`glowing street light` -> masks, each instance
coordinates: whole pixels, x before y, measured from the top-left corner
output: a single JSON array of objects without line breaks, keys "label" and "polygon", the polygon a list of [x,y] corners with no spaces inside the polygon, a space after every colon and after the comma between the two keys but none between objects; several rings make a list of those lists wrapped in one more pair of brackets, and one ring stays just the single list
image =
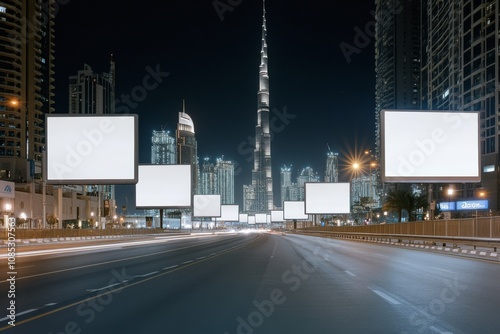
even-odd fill
[{"label": "glowing street light", "polygon": [[454,189],[450,187],[449,187],[447,191],[448,197],[448,208],[451,213],[452,208],[451,203],[451,196],[453,195],[454,191]]},{"label": "glowing street light", "polygon": [[8,229],[9,227],[9,216],[11,212],[12,208],[12,205],[9,203],[5,203],[4,206],[3,215],[4,213],[4,225],[5,229]]}]

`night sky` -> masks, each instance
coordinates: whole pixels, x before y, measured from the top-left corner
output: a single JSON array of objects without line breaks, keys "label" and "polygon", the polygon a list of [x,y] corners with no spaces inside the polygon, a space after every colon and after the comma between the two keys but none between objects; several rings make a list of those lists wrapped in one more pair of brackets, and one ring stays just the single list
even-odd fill
[{"label": "night sky", "polygon": [[[194,121],[200,161],[206,157],[213,159],[219,157],[236,162],[235,190],[236,204],[242,204],[242,185],[251,183],[252,157],[251,153],[257,113],[258,68],[260,60],[262,13],[262,2],[254,0],[219,0],[219,14],[212,0],[121,0],[70,0],[60,4],[56,14],[56,113],[66,113],[68,106],[68,77],[77,73],[86,63],[99,73],[108,72],[110,55],[115,55],[117,111],[139,114],[139,163],[150,163],[152,130],[164,128],[174,134],[182,101],[186,100],[186,111]],[[374,1],[361,0],[343,1],[288,1],[266,0],[267,19],[271,114],[275,124],[272,143],[272,152],[275,204],[279,205],[279,170],[284,164],[292,166],[294,180],[298,170],[310,166],[323,177],[328,147],[340,153],[341,162],[350,151],[374,148],[375,97],[374,42],[372,37],[360,38],[357,31],[373,31]],[[122,95],[130,95],[143,86],[143,78],[151,72],[159,72],[158,83],[139,99],[126,102]],[[134,186],[117,186],[117,206],[121,208],[127,196],[129,213],[135,210]],[[346,56],[340,46],[356,48],[356,52]]]}]

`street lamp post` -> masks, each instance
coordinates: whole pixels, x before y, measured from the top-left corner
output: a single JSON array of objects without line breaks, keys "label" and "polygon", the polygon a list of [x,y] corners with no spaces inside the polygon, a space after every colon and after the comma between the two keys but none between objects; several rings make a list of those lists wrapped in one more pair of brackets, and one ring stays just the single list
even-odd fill
[{"label": "street lamp post", "polygon": [[10,213],[12,209],[12,205],[10,203],[6,203],[4,206],[4,224],[6,231],[9,227],[9,221]]},{"label": "street lamp post", "polygon": [[451,203],[451,196],[453,195],[454,191],[454,189],[450,187],[449,187],[447,191],[448,197],[448,207],[450,214],[450,219],[451,217],[452,206]]},{"label": "street lamp post", "polygon": [[[484,198],[486,195],[485,191],[483,190],[482,190],[478,193],[478,197],[480,198]],[[475,213],[475,219],[477,225],[478,217],[478,211],[476,208]]]}]

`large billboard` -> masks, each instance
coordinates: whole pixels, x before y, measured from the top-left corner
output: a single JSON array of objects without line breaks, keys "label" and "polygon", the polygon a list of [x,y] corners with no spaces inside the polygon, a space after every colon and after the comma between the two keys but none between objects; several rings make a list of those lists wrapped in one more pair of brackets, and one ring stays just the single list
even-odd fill
[{"label": "large billboard", "polygon": [[136,208],[183,208],[191,206],[191,165],[139,165],[138,177],[138,181],[136,185]]},{"label": "large billboard", "polygon": [[221,195],[194,195],[193,202],[193,217],[221,217]]},{"label": "large billboard", "polygon": [[479,116],[478,112],[424,111],[412,111],[382,110],[381,115],[381,176],[383,182],[404,182],[408,183],[419,182],[435,183],[440,182],[480,182],[480,155]]},{"label": "large billboard", "polygon": [[271,213],[271,222],[284,222],[284,214],[283,210],[272,210]]},{"label": "large billboard", "polygon": [[248,214],[240,213],[239,216],[239,222],[245,223],[248,222],[248,216],[249,218]]},{"label": "large billboard", "polygon": [[305,202],[303,201],[284,201],[283,204],[284,219],[287,220],[305,220],[309,219],[309,217],[305,212]]},{"label": "large billboard", "polygon": [[238,222],[240,218],[239,213],[239,205],[221,205],[221,214],[220,218],[216,218],[216,221],[233,221]]},{"label": "large billboard", "polygon": [[305,213],[310,214],[342,214],[350,212],[350,183],[305,183]]},{"label": "large billboard", "polygon": [[255,216],[255,223],[258,224],[263,224],[267,223],[267,214],[263,213],[256,213]]},{"label": "large billboard", "polygon": [[46,116],[46,139],[45,178],[47,183],[52,184],[136,184],[138,175],[138,136],[137,115],[73,115],[51,114]]}]

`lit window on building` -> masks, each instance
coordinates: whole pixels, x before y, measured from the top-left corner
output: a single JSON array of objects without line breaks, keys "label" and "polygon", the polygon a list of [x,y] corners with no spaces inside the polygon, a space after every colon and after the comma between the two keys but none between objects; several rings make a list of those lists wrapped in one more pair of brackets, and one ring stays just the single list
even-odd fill
[{"label": "lit window on building", "polygon": [[484,166],[483,168],[483,172],[487,173],[488,172],[494,172],[495,170],[495,166],[493,165],[487,165],[489,166]]}]

